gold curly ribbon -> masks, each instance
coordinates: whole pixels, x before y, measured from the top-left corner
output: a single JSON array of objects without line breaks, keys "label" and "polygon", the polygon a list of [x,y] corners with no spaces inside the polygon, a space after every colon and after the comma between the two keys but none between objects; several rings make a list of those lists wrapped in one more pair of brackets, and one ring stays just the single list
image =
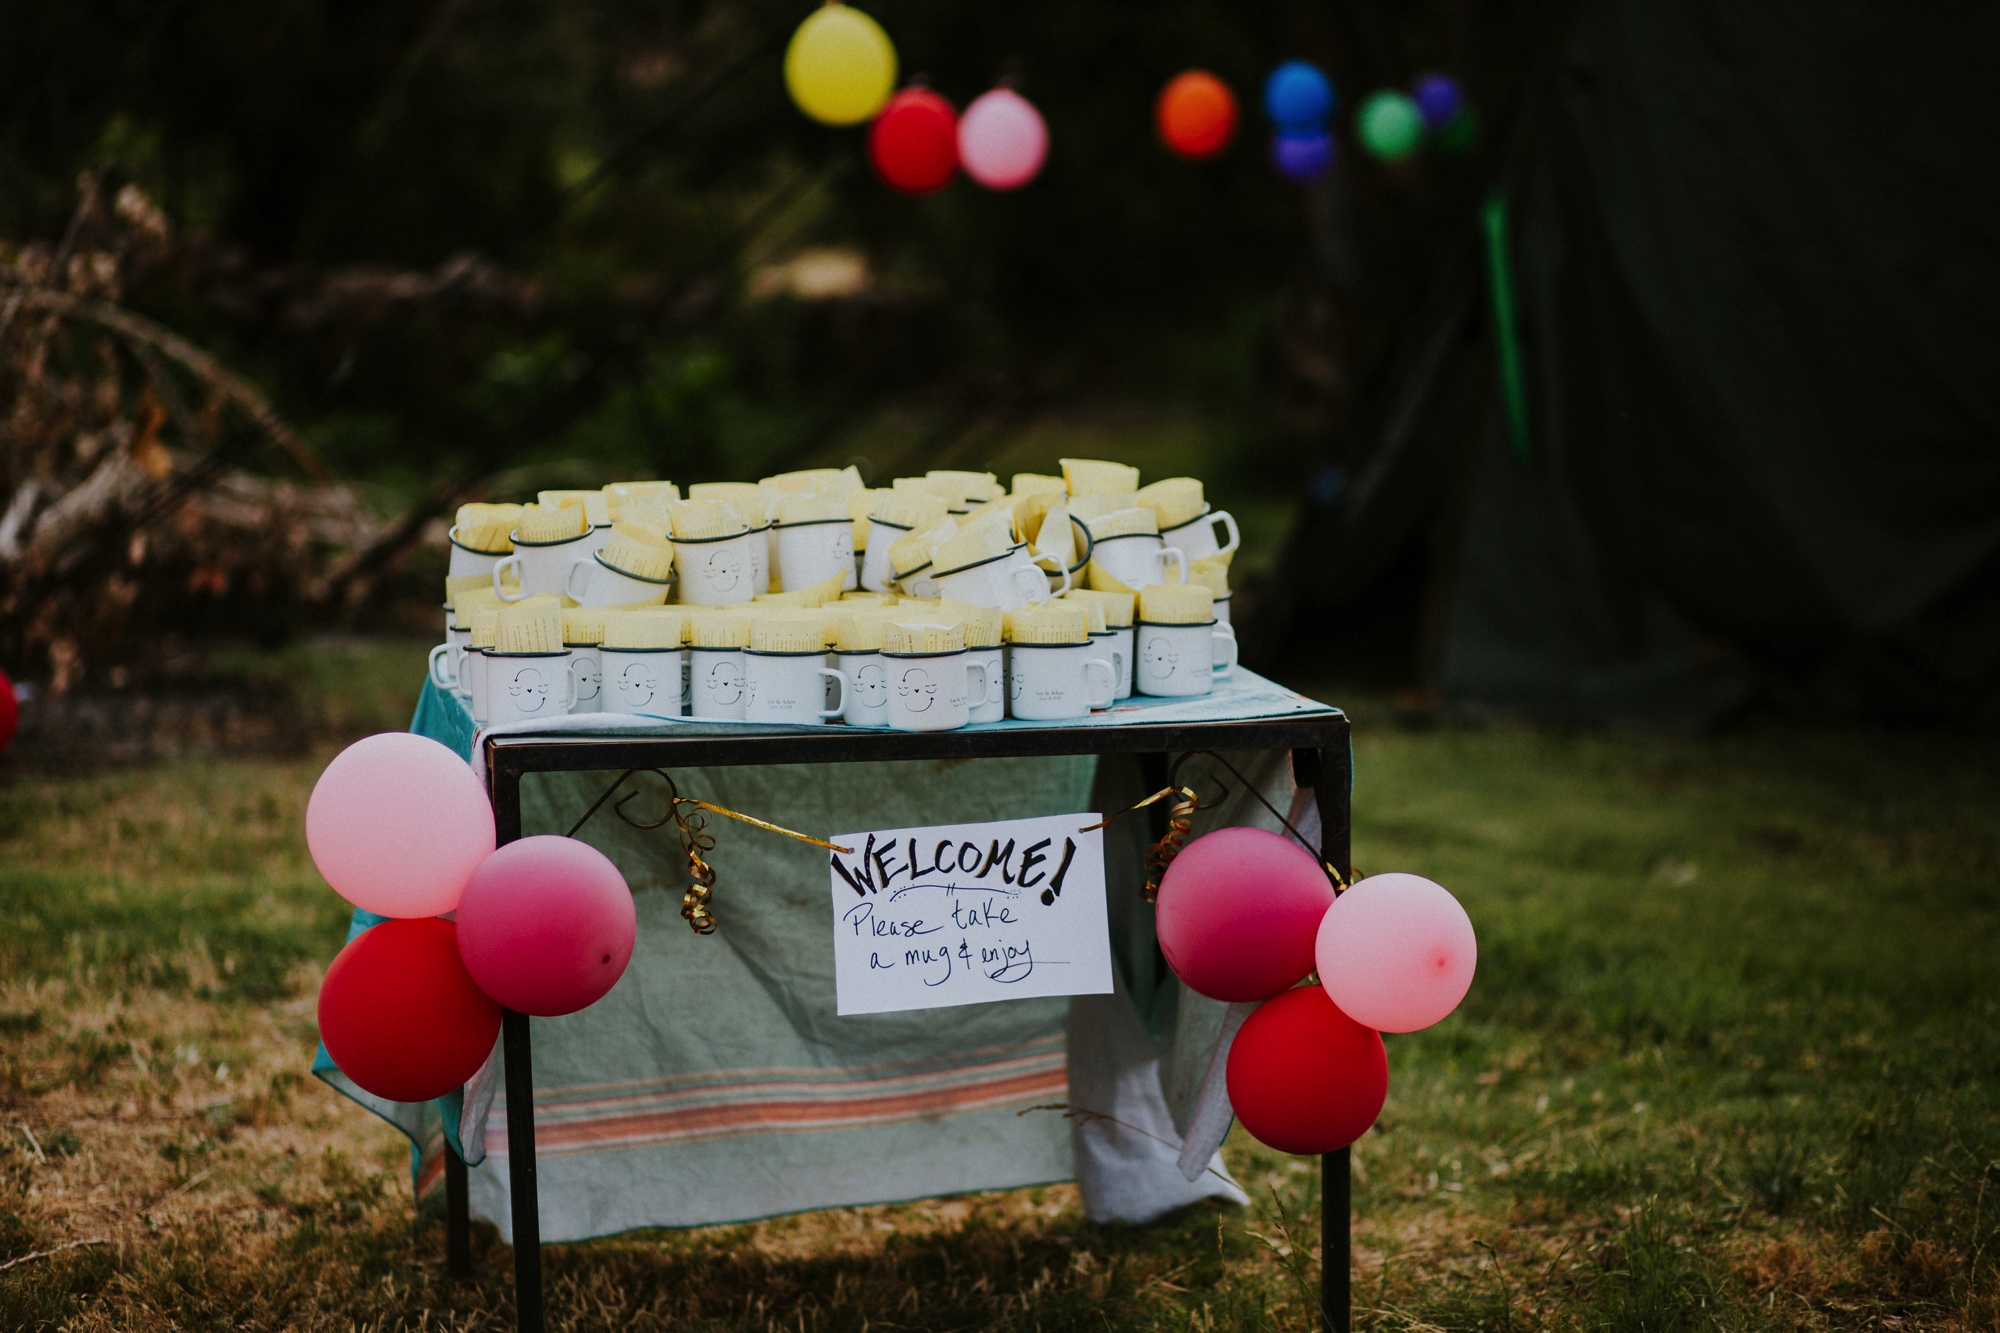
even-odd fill
[{"label": "gold curly ribbon", "polygon": [[1160,884],[1169,865],[1184,846],[1191,831],[1192,815],[1199,805],[1199,796],[1190,786],[1169,786],[1107,817],[1098,823],[1078,829],[1084,833],[1104,828],[1120,817],[1169,798],[1174,798],[1169,810],[1167,831],[1157,840],[1148,845],[1145,855],[1146,878],[1141,892],[1145,901],[1151,904],[1157,900]]},{"label": "gold curly ribbon", "polygon": [[[570,829],[568,835],[573,837],[625,780],[640,772],[651,772],[667,784],[669,796],[667,813],[657,820],[641,821],[626,813],[624,806],[641,794],[633,790],[614,804],[613,811],[627,824],[638,829],[657,829],[672,820],[688,860],[690,887],[684,892],[681,914],[698,936],[712,934],[719,924],[710,906],[717,875],[703,854],[714,849],[716,842],[701,812],[710,812],[834,852],[852,854],[852,850],[712,803],[680,795],[672,777],[658,769],[627,769]],[[683,807],[694,807],[697,813],[683,813]]]},{"label": "gold curly ribbon", "polygon": [[[1082,833],[1105,828],[1120,817],[1171,798],[1167,828],[1161,837],[1148,845],[1144,858],[1146,873],[1142,894],[1146,902],[1155,903],[1167,868],[1187,843],[1192,829],[1192,814],[1202,807],[1198,793],[1187,785],[1170,785],[1093,824],[1079,829]],[[1351,881],[1322,855],[1314,851],[1314,858],[1339,893],[1350,887]],[[1251,787],[1245,787],[1304,846],[1308,845],[1295,828]],[[1353,873],[1357,879],[1361,873],[1358,868]]]}]

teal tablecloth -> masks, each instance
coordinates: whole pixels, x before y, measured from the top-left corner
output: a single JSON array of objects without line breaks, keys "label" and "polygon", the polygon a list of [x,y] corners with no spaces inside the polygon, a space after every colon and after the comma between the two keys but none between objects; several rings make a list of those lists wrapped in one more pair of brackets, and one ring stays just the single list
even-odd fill
[{"label": "teal tablecloth", "polygon": [[[670,832],[631,829],[604,808],[579,834],[623,869],[639,907],[638,945],[626,976],[603,1001],[576,1016],[533,1020],[538,1172],[544,1238],[567,1240],[646,1226],[719,1223],[809,1208],[904,1199],[1071,1179],[1081,1150],[1148,1175],[1121,1216],[1142,1216],[1207,1195],[1242,1196],[1216,1175],[1188,1185],[1171,1167],[1179,1140],[1165,1114],[1156,1057],[1168,1054],[1167,1084],[1197,1091],[1222,1008],[1185,993],[1162,965],[1139,889],[1145,820],[1120,820],[1106,842],[1119,995],[1082,1000],[1042,999],[862,1017],[835,1016],[824,855],[815,847],[714,818],[717,934],[698,938],[679,917],[685,862]],[[968,822],[1121,807],[1140,794],[1135,763],[1079,757],[698,769],[674,775],[685,793],[810,833],[925,821]],[[470,1161],[473,1211],[510,1232],[498,1056],[466,1092],[424,1105],[386,1103],[356,1089],[320,1051],[313,1071],[409,1134],[419,1194],[438,1183],[447,1139]],[[566,832],[616,773],[531,774],[523,783],[523,832]],[[460,701],[427,685],[411,727],[469,755],[475,729]],[[1175,1140],[1163,1146],[1110,1124],[1074,1131],[1060,1113],[1028,1108],[1084,1100],[1087,1088],[1097,1109]],[[1088,1022],[1091,1071],[1067,1068],[1065,1023]],[[1280,806],[1291,794],[1282,765],[1265,761],[1259,783]],[[1240,800],[1218,815],[1237,823],[1272,822]],[[375,922],[358,912],[349,938]]]}]

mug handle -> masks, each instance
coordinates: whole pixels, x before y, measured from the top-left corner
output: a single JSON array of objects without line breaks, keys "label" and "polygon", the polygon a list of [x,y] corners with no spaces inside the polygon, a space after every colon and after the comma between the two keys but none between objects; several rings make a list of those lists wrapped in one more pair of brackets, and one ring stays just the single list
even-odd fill
[{"label": "mug handle", "polygon": [[[566,571],[563,583],[563,591],[572,601],[587,605],[583,600],[589,589],[589,566],[592,562],[586,557],[579,557],[571,562]],[[584,593],[577,592],[573,587],[575,574],[581,569],[587,574]]]},{"label": "mug handle", "polygon": [[819,709],[819,716],[824,719],[838,716],[844,712],[852,689],[851,681],[844,671],[837,668],[823,667],[818,670],[821,676],[838,680],[840,684],[839,703],[833,707]]},{"label": "mug handle", "polygon": [[975,671],[979,673],[980,686],[979,697],[968,701],[968,708],[977,708],[990,703],[992,695],[992,683],[991,674],[985,662],[966,662],[966,668],[968,675],[968,695],[971,690],[971,673]]},{"label": "mug handle", "polygon": [[1165,578],[1165,564],[1170,562],[1176,564],[1178,571],[1178,577],[1174,582],[1183,584],[1187,582],[1187,560],[1185,552],[1176,546],[1163,545],[1157,554],[1162,561],[1162,577]]},{"label": "mug handle", "polygon": [[1240,545],[1240,532],[1232,514],[1227,511],[1219,511],[1211,514],[1208,519],[1211,529],[1215,523],[1220,522],[1226,526],[1228,533],[1228,542],[1218,550],[1215,555],[1228,556],[1235,552]]},{"label": "mug handle", "polygon": [[1070,572],[1081,570],[1087,567],[1094,553],[1095,540],[1087,524],[1072,514],[1069,519],[1076,530],[1082,534],[1084,546],[1083,553],[1075,565],[1071,567]]},{"label": "mug handle", "polygon": [[1212,643],[1227,645],[1226,662],[1212,666],[1212,678],[1219,679],[1229,676],[1238,664],[1238,645],[1232,626],[1218,625],[1212,633]]},{"label": "mug handle", "polygon": [[452,644],[446,643],[438,645],[431,650],[428,658],[427,671],[431,684],[440,690],[455,690],[457,685],[457,673],[449,668],[448,664],[441,675],[439,668],[440,659],[448,661],[452,650]]},{"label": "mug handle", "polygon": [[583,661],[572,654],[568,660],[567,667],[563,677],[565,689],[560,715],[568,715],[575,706],[578,691],[576,678],[578,669],[584,666]]},{"label": "mug handle", "polygon": [[1047,576],[1037,567],[1025,567],[1010,564],[1009,574],[1015,581],[1030,605],[1038,606],[1048,602],[1052,595],[1048,585]]},{"label": "mug handle", "polygon": [[516,552],[505,557],[495,563],[491,575],[492,584],[496,595],[504,602],[512,602],[522,600],[527,596],[525,589],[517,596],[509,597],[502,587],[502,573],[511,567],[518,574],[521,562],[520,554]]},{"label": "mug handle", "polygon": [[1102,670],[1106,678],[1105,687],[1101,698],[1091,698],[1087,706],[1092,709],[1108,708],[1113,703],[1118,681],[1118,675],[1111,662],[1100,659],[1085,659],[1083,664],[1086,678],[1086,693],[1088,694],[1088,676],[1093,668]]},{"label": "mug handle", "polygon": [[1050,598],[1059,598],[1068,592],[1074,585],[1071,572],[1067,567],[1059,570],[1061,581],[1060,586],[1049,591]]}]

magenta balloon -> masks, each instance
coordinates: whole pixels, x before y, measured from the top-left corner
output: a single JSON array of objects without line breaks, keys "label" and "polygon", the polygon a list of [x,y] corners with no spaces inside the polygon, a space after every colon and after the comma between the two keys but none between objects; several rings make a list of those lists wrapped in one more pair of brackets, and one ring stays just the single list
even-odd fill
[{"label": "magenta balloon", "polygon": [[1210,998],[1232,1002],[1261,1001],[1293,985],[1312,970],[1316,932],[1334,897],[1333,887],[1310,853],[1286,837],[1258,829],[1234,826],[1197,837],[1173,860],[1162,880],[1157,903],[1156,926],[1160,947],[1169,965],[1190,988]]},{"label": "magenta balloon", "polygon": [[559,1016],[585,1009],[611,990],[627,968],[636,939],[636,913],[629,887],[615,865],[597,849],[568,837],[541,835],[521,839],[492,853],[467,883],[456,915],[460,954],[476,984],[504,1007],[535,1016]]},{"label": "magenta balloon", "polygon": [[439,742],[412,733],[383,733],[359,740],[335,757],[317,780],[306,811],[306,838],[313,861],[332,888],[357,907],[383,917],[416,918],[442,915],[456,909],[463,886],[495,846],[495,818],[483,787],[464,760]]},{"label": "magenta balloon", "polygon": [[1009,89],[996,88],[974,100],[959,119],[957,132],[960,163],[971,178],[994,190],[1012,190],[1027,184],[1040,170],[1047,155],[1048,137],[1045,121],[1031,103]]},{"label": "magenta balloon", "polygon": [[1444,887],[1414,874],[1388,873],[1366,877],[1340,895],[1319,928],[1315,957],[1321,982],[1334,1004],[1363,1026],[1386,1032],[1408,1032],[1432,1026],[1450,1014],[1467,994],[1476,968],[1477,946],[1472,924],[1460,903]]}]

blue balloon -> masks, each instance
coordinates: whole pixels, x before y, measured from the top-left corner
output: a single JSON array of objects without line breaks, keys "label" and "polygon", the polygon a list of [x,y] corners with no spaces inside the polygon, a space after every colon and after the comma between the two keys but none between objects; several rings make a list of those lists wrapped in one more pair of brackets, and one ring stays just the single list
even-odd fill
[{"label": "blue balloon", "polygon": [[1461,91],[1453,80],[1442,74],[1431,73],[1419,77],[1412,88],[1412,96],[1422,114],[1426,127],[1433,132],[1441,131],[1455,120],[1466,107]]},{"label": "blue balloon", "polygon": [[1270,119],[1281,131],[1318,129],[1326,125],[1334,113],[1336,97],[1334,86],[1324,73],[1308,62],[1293,60],[1279,65],[1267,79],[1264,94],[1265,108]]},{"label": "blue balloon", "polygon": [[1315,129],[1307,131],[1281,131],[1273,137],[1271,152],[1273,164],[1281,174],[1294,181],[1308,182],[1324,174],[1333,164],[1336,154],[1335,142],[1325,130]]}]

